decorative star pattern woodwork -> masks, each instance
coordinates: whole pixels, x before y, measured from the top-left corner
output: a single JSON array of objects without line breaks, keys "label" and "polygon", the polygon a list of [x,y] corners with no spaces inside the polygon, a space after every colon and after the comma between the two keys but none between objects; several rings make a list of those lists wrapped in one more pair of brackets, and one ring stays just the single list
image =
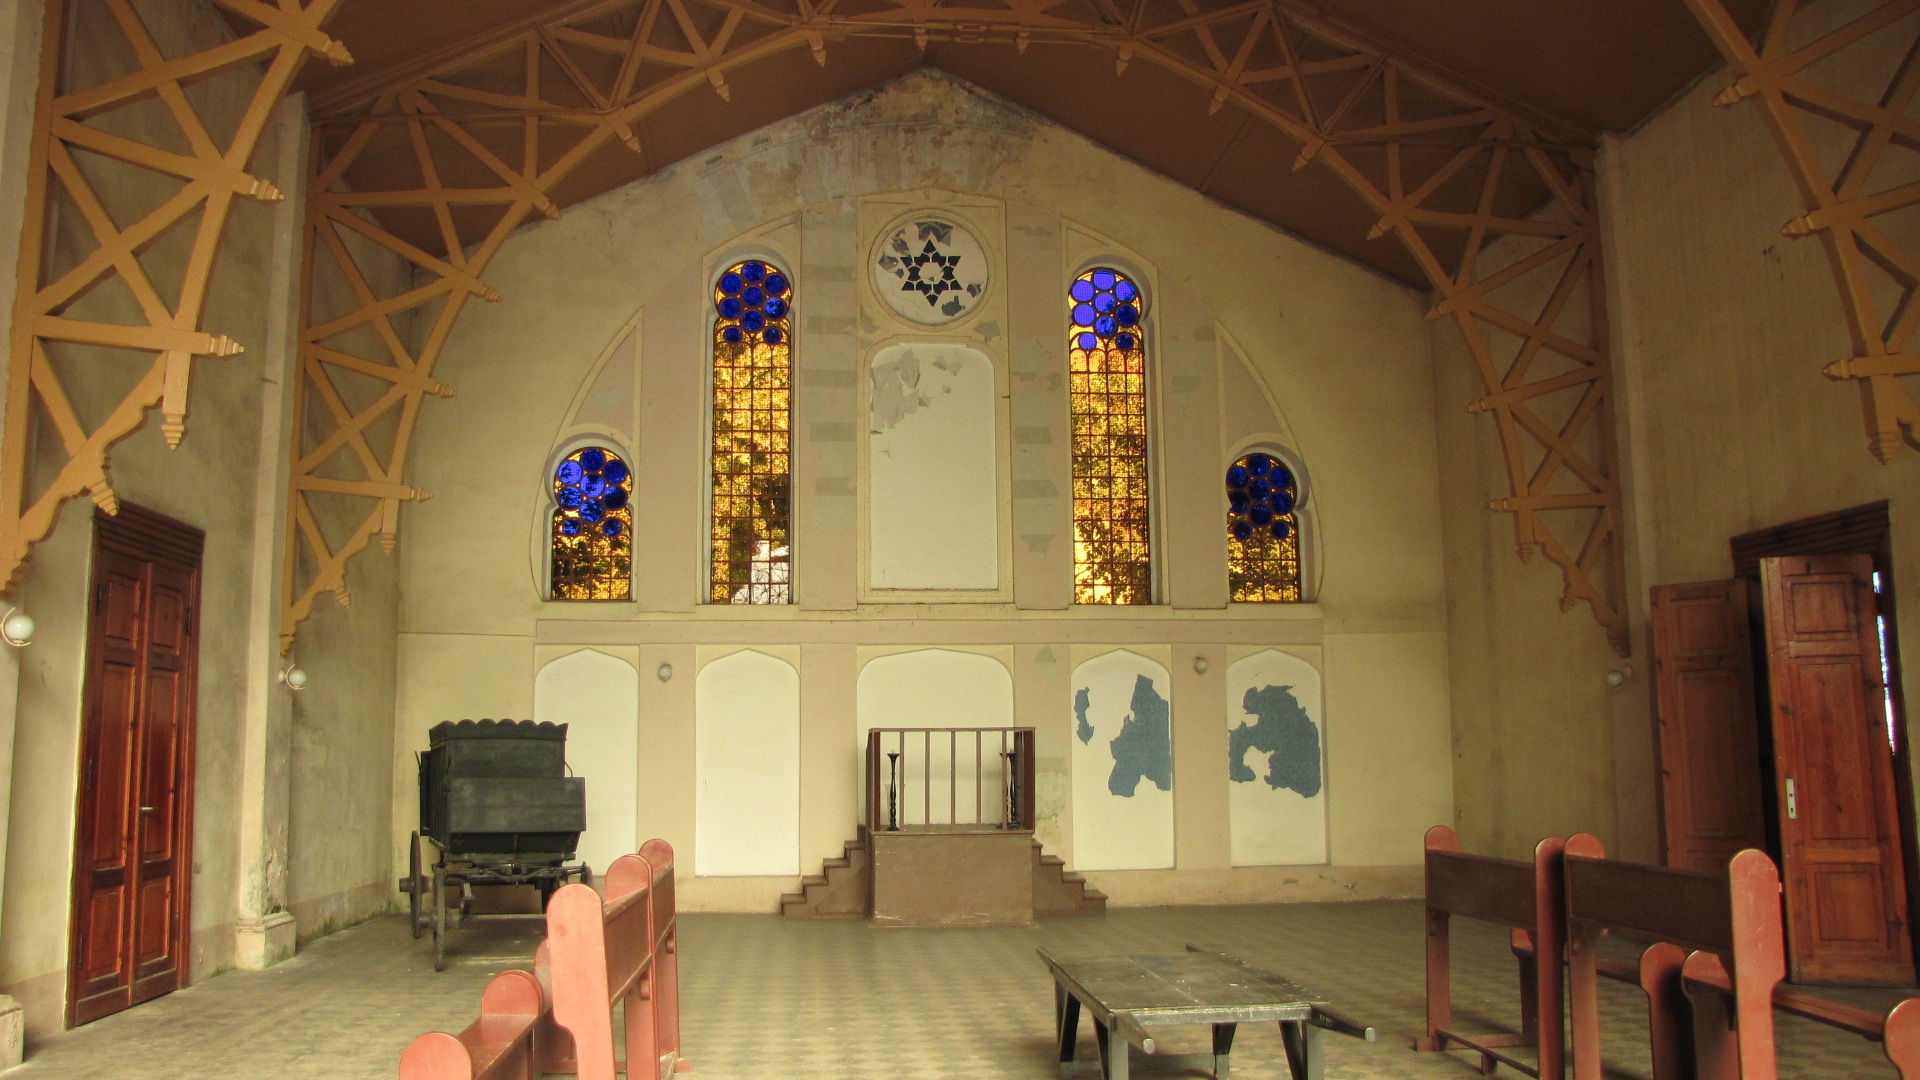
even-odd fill
[{"label": "decorative star pattern woodwork", "polygon": [[[611,139],[647,155],[638,121],[685,92],[731,93],[728,76],[748,64],[803,47],[825,65],[834,42],[854,38],[1003,43],[1023,52],[1037,39],[1111,50],[1120,73],[1132,62],[1157,64],[1199,85],[1207,109],[1239,108],[1300,145],[1296,167],[1331,168],[1378,217],[1372,235],[1405,243],[1423,269],[1438,298],[1430,317],[1451,319],[1464,336],[1486,392],[1470,406],[1495,422],[1511,492],[1491,505],[1512,515],[1521,558],[1540,552],[1563,572],[1563,610],[1584,601],[1623,652],[1620,505],[1589,136],[1450,80],[1311,13],[1318,5],[1282,0],[1203,4],[1195,0],[987,0],[967,6],[926,0],[587,0],[424,59],[396,77],[341,87],[314,101],[318,138],[309,193],[315,267],[349,283],[358,307],[308,318],[305,342],[307,444],[296,453],[290,586],[281,632],[286,643],[322,591],[346,597],[344,564],[376,534],[392,545],[399,503],[423,495],[402,482],[406,449],[423,395],[447,391],[431,377],[452,326],[470,297],[497,299],[481,277],[507,236],[532,213],[558,215],[554,194],[577,167]],[[422,284],[384,296],[344,239],[347,233],[411,264]],[[323,534],[307,501],[316,489],[371,500],[360,527],[335,538]],[[374,176],[354,167],[370,147],[412,147],[406,175]],[[329,387],[348,374],[392,386],[356,408]],[[396,418],[378,453],[362,434],[381,417]],[[360,327],[377,337],[352,349],[327,340]],[[323,465],[346,477],[318,487]]]},{"label": "decorative star pattern woodwork", "polygon": [[[1723,107],[1751,101],[1774,138],[1804,202],[1805,212],[1785,223],[1781,232],[1792,239],[1819,235],[1836,279],[1853,354],[1821,368],[1830,379],[1856,381],[1861,393],[1869,451],[1883,463],[1892,461],[1902,440],[1920,450],[1920,408],[1913,391],[1920,386],[1920,349],[1912,339],[1920,318],[1920,254],[1901,238],[1911,236],[1920,195],[1920,183],[1904,182],[1911,168],[1888,149],[1920,150],[1920,121],[1911,112],[1920,80],[1920,0],[1891,0],[1814,40],[1794,46],[1792,27],[1798,0],[1776,0],[1757,50],[1718,0],[1686,0],[1726,60],[1734,81],[1714,101]],[[1828,86],[1827,73],[1884,71],[1886,88],[1876,99],[1864,99]],[[1826,137],[1840,134],[1847,146],[1842,156],[1823,153]],[[1893,61],[1884,65],[1874,59],[1875,52]]]},{"label": "decorative star pattern woodwork", "polygon": [[[249,0],[215,0],[240,20],[259,27],[223,44],[183,56],[167,56],[129,0],[49,0],[10,340],[4,438],[0,440],[0,580],[13,589],[34,544],[48,535],[64,500],[84,494],[110,514],[119,508],[108,474],[109,449],[144,425],[148,411],[159,405],[166,442],[176,446],[186,433],[190,368],[196,357],[236,355],[243,347],[230,338],[199,328],[214,258],[235,198],[276,201],[283,197],[272,183],[247,173],[248,163],[280,97],[309,53],[349,63],[348,51],[319,30],[339,0],[281,0],[276,6]],[[248,79],[253,86],[238,114],[197,103],[188,88],[215,77]],[[73,389],[111,383],[120,370],[140,371],[117,404],[100,411],[75,407]],[[128,198],[123,181],[130,171],[179,185],[171,196],[145,205]],[[116,54],[126,57],[120,69],[87,74],[86,85],[70,85],[62,75]],[[64,31],[73,24],[93,35],[85,62],[76,58]],[[191,234],[182,266],[170,236]],[[149,142],[140,134],[168,125],[174,130]]]}]

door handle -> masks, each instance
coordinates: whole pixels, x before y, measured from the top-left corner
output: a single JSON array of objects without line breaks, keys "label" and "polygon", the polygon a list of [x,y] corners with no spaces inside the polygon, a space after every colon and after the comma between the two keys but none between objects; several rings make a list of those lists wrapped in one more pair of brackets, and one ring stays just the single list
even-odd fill
[{"label": "door handle", "polygon": [[1790,777],[1785,780],[1787,817],[1791,820],[1797,818],[1797,804],[1795,786],[1795,781]]},{"label": "door handle", "polygon": [[150,813],[154,812],[156,808],[152,806],[142,806],[139,808],[141,813]]}]

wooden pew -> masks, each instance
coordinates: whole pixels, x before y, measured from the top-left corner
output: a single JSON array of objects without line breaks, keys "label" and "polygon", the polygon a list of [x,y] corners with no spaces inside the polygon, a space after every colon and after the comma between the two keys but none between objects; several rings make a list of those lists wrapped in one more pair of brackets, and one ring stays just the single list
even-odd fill
[{"label": "wooden pew", "polygon": [[479,1018],[458,1035],[435,1031],[418,1036],[404,1049],[399,1066],[399,1080],[531,1080],[550,1071],[555,1057],[555,1033],[546,992],[533,974],[520,970],[508,970],[494,977],[483,992]]},{"label": "wooden pew", "polygon": [[[673,865],[670,845],[655,839],[642,848],[643,854],[620,857],[603,876],[604,897],[586,885],[567,885],[556,891],[547,908],[546,974],[551,983],[553,1021],[572,1036],[574,1053],[573,1068],[583,1080],[613,1080],[618,1075],[654,1080],[691,1067],[678,1056],[677,943],[673,905]],[[612,1012],[618,1006],[624,1013],[626,1061],[615,1057]]]},{"label": "wooden pew", "polygon": [[[1460,853],[1456,833],[1444,825],[1428,830],[1425,843],[1427,987],[1427,1032],[1413,1047],[1423,1051],[1470,1050],[1479,1054],[1481,1072],[1491,1074],[1500,1062],[1536,1078],[1557,1080],[1564,1075],[1563,988],[1562,839],[1549,837],[1536,845],[1532,863]],[[1521,1032],[1466,1036],[1451,1028],[1449,919],[1455,914],[1508,927],[1513,950],[1520,961],[1520,992],[1523,1021]],[[1536,1046],[1537,1066],[1505,1052],[1508,1047]]]},{"label": "wooden pew", "polygon": [[1784,936],[1781,919],[1780,882],[1775,864],[1764,853],[1750,849],[1736,854],[1729,864],[1728,884],[1734,942],[1731,951],[1700,950],[1685,957],[1682,980],[1687,996],[1692,1000],[1700,1077],[1704,1080],[1777,1080],[1773,1012],[1785,1012],[1848,1031],[1881,1044],[1883,1052],[1902,1080],[1920,1080],[1920,999],[1906,999],[1882,1016],[1837,1003],[1785,984]]}]

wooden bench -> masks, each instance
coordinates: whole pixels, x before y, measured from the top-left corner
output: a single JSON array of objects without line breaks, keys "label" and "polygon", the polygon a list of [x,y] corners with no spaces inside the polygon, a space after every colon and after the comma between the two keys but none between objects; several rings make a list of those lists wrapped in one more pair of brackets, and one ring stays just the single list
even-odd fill
[{"label": "wooden bench", "polygon": [[[654,1080],[691,1067],[679,1054],[676,923],[674,909],[672,849],[662,840],[646,843],[639,854],[620,857],[603,876],[604,897],[586,885],[567,885],[556,891],[547,909],[548,940],[543,947],[554,1022],[572,1037],[574,1055],[572,1069],[584,1080],[613,1080],[618,1075]],[[615,1057],[612,1014],[616,1007],[624,1013],[626,1060]]]},{"label": "wooden bench", "polygon": [[[1456,833],[1445,825],[1428,830],[1425,841],[1427,1008],[1427,1034],[1413,1045],[1419,1051],[1469,1050],[1479,1054],[1481,1072],[1490,1074],[1500,1062],[1537,1079],[1564,1076],[1563,969],[1562,839],[1549,837],[1537,843],[1532,863],[1460,853]],[[1466,1035],[1451,1029],[1449,919],[1456,914],[1509,928],[1511,946],[1520,962],[1521,1032]],[[1537,1065],[1507,1053],[1506,1048],[1536,1046]]]},{"label": "wooden bench", "polygon": [[402,1053],[399,1068],[400,1080],[531,1080],[548,1072],[559,1054],[548,999],[542,985],[531,972],[510,969],[494,977],[483,992],[479,1018],[458,1035],[435,1031],[415,1037]]}]

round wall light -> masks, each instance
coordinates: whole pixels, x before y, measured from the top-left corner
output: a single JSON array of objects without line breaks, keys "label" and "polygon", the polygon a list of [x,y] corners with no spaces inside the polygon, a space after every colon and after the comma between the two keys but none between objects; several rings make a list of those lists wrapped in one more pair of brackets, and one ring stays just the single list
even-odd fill
[{"label": "round wall light", "polygon": [[10,645],[17,647],[25,646],[30,642],[36,628],[35,620],[17,608],[12,608],[0,623],[0,638]]}]

